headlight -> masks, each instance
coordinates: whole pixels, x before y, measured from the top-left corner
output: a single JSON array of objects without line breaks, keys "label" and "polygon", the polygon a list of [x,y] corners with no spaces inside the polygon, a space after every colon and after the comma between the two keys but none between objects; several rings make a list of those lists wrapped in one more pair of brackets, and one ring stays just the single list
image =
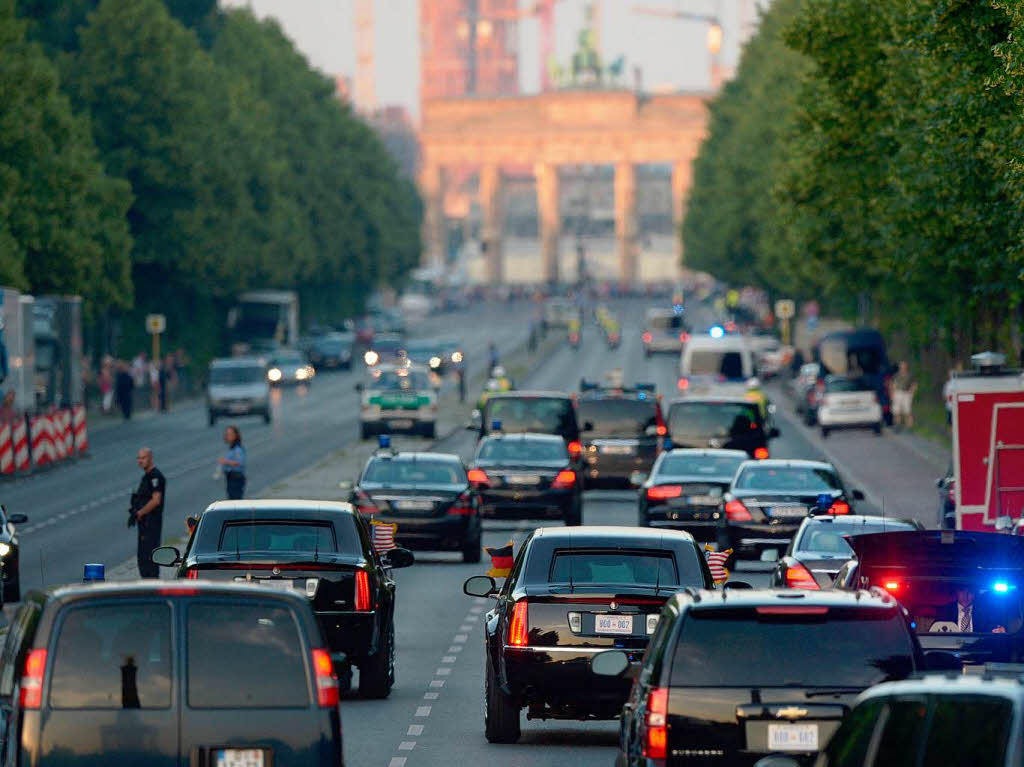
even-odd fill
[{"label": "headlight", "polygon": [[371,366],[376,364],[379,360],[379,354],[372,350],[368,350],[364,355],[364,360],[367,365]]},{"label": "headlight", "polygon": [[461,363],[463,360],[463,354],[459,351],[455,351],[451,356],[452,361],[455,363]]},{"label": "headlight", "polygon": [[276,368],[271,368],[268,372],[268,379],[272,382],[276,382],[281,380],[282,374],[280,369]]},{"label": "headlight", "polygon": [[9,554],[11,550],[11,546],[9,544],[0,542],[0,557],[4,557]]},{"label": "headlight", "polygon": [[440,357],[434,356],[429,359],[429,364],[431,368],[438,368],[441,363]]},{"label": "headlight", "polygon": [[301,367],[296,370],[296,380],[305,380],[308,376],[308,372],[305,367]]}]

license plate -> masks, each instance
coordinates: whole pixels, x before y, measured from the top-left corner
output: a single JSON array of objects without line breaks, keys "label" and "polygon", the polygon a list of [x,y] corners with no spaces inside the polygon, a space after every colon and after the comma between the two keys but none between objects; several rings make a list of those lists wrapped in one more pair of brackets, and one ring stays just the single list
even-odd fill
[{"label": "license plate", "polygon": [[599,449],[600,453],[611,455],[628,455],[634,453],[634,447],[627,445],[601,445]]},{"label": "license plate", "polygon": [[807,516],[807,507],[803,506],[778,506],[770,509],[771,517],[788,518],[803,517]]},{"label": "license plate", "polygon": [[410,419],[394,419],[389,421],[390,427],[398,429],[411,428],[414,422]]},{"label": "license plate", "polygon": [[540,481],[539,475],[506,475],[505,480],[506,484],[513,485],[537,485]]},{"label": "license plate", "polygon": [[264,767],[264,751],[261,749],[221,749],[216,751],[216,767]]},{"label": "license plate", "polygon": [[257,582],[266,587],[282,590],[293,590],[293,580],[289,579],[259,579]]},{"label": "license plate", "polygon": [[768,751],[815,751],[819,750],[818,724],[768,724]]},{"label": "license plate", "polygon": [[420,500],[398,500],[391,503],[395,508],[399,510],[414,511],[429,510],[433,508],[433,502]]},{"label": "license plate", "polygon": [[603,634],[616,634],[627,635],[632,634],[633,628],[633,616],[603,615],[595,615],[595,627],[596,633]]},{"label": "license plate", "polygon": [[718,497],[709,495],[699,495],[695,496],[688,496],[687,501],[688,505],[701,506],[715,505],[717,506],[720,500]]}]

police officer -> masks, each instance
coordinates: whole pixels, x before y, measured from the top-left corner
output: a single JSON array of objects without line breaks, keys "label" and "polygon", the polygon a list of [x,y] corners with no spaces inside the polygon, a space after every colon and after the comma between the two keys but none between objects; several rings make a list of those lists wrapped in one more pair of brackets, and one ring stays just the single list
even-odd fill
[{"label": "police officer", "polygon": [[133,519],[138,528],[137,563],[141,578],[158,578],[158,566],[151,561],[152,551],[160,545],[161,538],[162,516],[165,501],[166,483],[165,477],[155,466],[152,450],[146,446],[138,450],[137,463],[144,473],[137,490],[132,496]]}]

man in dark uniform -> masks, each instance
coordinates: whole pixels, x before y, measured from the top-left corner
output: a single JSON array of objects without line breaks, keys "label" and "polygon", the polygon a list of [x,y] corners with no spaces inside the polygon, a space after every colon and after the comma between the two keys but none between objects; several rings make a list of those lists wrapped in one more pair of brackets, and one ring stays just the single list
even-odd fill
[{"label": "man in dark uniform", "polygon": [[151,561],[152,551],[160,545],[161,539],[162,515],[164,507],[166,484],[165,476],[155,467],[152,450],[147,447],[142,447],[137,454],[137,463],[144,473],[137,490],[132,497],[133,519],[138,528],[138,537],[137,560],[140,578],[159,578],[158,566]]}]

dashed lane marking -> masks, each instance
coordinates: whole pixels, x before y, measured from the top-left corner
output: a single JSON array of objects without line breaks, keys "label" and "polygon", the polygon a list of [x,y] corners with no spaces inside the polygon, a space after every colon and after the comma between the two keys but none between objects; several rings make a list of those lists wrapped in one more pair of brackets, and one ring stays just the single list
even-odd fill
[{"label": "dashed lane marking", "polygon": [[408,727],[407,735],[412,736],[421,736],[424,730],[424,725],[413,724]]},{"label": "dashed lane marking", "polygon": [[443,688],[446,680],[435,679],[430,682],[430,686],[434,688]]},{"label": "dashed lane marking", "polygon": [[432,706],[421,706],[417,707],[415,715],[418,718],[422,718],[429,717],[431,712]]},{"label": "dashed lane marking", "polygon": [[448,648],[447,652],[452,653],[458,653],[463,649],[464,645],[453,645]]},{"label": "dashed lane marking", "polygon": [[443,663],[450,664],[455,663],[458,657],[453,655],[449,655],[443,657],[441,662]]},{"label": "dashed lane marking", "polygon": [[468,634],[463,634],[459,633],[461,634],[456,634],[453,638],[453,642],[458,643],[465,643],[468,639]]},{"label": "dashed lane marking", "polygon": [[435,672],[435,676],[446,676],[451,674],[452,669],[449,667],[439,667]]},{"label": "dashed lane marking", "polygon": [[424,693],[424,700],[436,700],[440,698],[440,693],[436,692],[428,692]]},{"label": "dashed lane marking", "polygon": [[403,751],[410,751],[414,749],[416,742],[414,741],[403,741],[398,745],[398,750]]},{"label": "dashed lane marking", "polygon": [[405,767],[407,761],[407,757],[393,757],[389,763],[389,767]]}]

